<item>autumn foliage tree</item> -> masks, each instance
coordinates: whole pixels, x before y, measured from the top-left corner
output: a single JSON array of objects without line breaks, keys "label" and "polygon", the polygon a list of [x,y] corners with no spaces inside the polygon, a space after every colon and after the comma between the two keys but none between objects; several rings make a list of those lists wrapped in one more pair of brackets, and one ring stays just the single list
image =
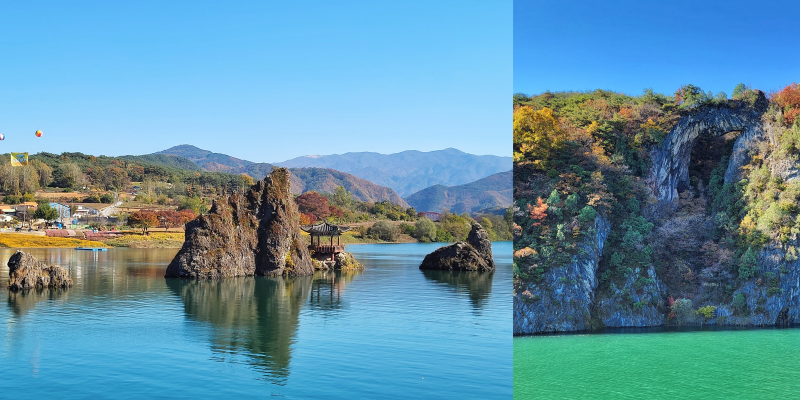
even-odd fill
[{"label": "autumn foliage tree", "polygon": [[156,216],[159,222],[160,226],[164,227],[166,232],[170,228],[183,225],[197,217],[197,214],[188,209],[178,211],[170,210],[164,210],[156,212]]},{"label": "autumn foliage tree", "polygon": [[547,216],[546,212],[548,208],[548,204],[540,197],[538,197],[536,206],[529,205],[528,203],[527,207],[530,217],[535,221],[531,226],[540,226]]},{"label": "autumn foliage tree", "polygon": [[781,90],[772,96],[775,103],[779,105],[783,112],[783,118],[786,125],[791,126],[800,114],[800,86],[796,83],[792,83]]},{"label": "autumn foliage tree", "polygon": [[152,210],[140,210],[130,214],[128,218],[128,224],[133,227],[142,229],[142,233],[146,234],[148,229],[154,227],[158,226],[159,222],[158,214]]},{"label": "autumn foliage tree", "polygon": [[312,191],[303,194],[295,198],[295,201],[298,206],[300,213],[313,215],[318,220],[323,220],[329,216],[330,216],[330,210],[328,198]]},{"label": "autumn foliage tree", "polygon": [[513,131],[514,161],[518,162],[526,159],[531,160],[536,167],[544,169],[552,151],[560,147],[564,140],[565,136],[552,109],[545,107],[536,111],[530,106],[524,106],[515,109],[513,119]]}]

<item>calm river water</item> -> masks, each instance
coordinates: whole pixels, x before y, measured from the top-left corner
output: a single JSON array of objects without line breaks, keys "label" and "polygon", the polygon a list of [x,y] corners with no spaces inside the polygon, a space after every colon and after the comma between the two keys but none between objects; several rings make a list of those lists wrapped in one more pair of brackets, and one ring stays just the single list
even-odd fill
[{"label": "calm river water", "polygon": [[653,331],[640,333],[576,334],[520,337],[514,338],[514,399],[796,399],[800,397],[800,329],[796,328],[779,329]]},{"label": "calm river water", "polygon": [[[0,372],[0,394],[18,399],[51,396],[59,398],[225,397],[346,398],[512,398],[511,273],[511,242],[493,245],[498,270],[492,274],[419,271],[418,266],[425,254],[434,250],[438,244],[348,245],[348,250],[368,268],[360,274],[318,273],[312,277],[286,279],[258,277],[208,281],[187,281],[163,278],[165,268],[177,250],[116,249],[96,253],[62,249],[29,249],[34,256],[48,263],[68,267],[76,285],[70,289],[12,293],[7,290],[8,268],[0,262],[0,297],[8,300],[5,306],[0,305]],[[14,250],[0,248],[0,260],[7,260]]]}]

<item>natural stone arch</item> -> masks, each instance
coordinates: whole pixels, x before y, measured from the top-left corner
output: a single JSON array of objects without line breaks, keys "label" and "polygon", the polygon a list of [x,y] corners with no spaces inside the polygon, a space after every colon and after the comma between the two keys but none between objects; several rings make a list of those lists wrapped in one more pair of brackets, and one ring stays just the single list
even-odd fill
[{"label": "natural stone arch", "polygon": [[683,115],[667,136],[662,144],[654,148],[650,154],[652,162],[648,181],[651,191],[661,204],[676,204],[678,197],[678,189],[690,187],[689,168],[692,150],[701,135],[720,136],[733,131],[740,131],[735,143],[725,174],[725,183],[732,183],[739,179],[739,170],[748,160],[748,150],[752,148],[755,142],[761,139],[764,135],[761,117],[769,104],[762,91],[756,91],[758,96],[754,106],[750,106],[742,101],[732,100],[722,105],[700,106]]}]

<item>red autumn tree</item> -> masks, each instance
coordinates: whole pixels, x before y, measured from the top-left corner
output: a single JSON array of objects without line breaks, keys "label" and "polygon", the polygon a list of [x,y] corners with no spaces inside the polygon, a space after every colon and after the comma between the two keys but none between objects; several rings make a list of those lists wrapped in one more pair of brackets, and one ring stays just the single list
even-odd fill
[{"label": "red autumn tree", "polygon": [[146,234],[148,229],[154,227],[158,226],[159,221],[157,213],[152,210],[140,210],[130,214],[128,218],[128,224],[135,228],[141,228],[143,234]]},{"label": "red autumn tree", "polygon": [[792,83],[781,90],[772,96],[773,100],[780,106],[783,111],[783,117],[786,125],[791,126],[800,113],[800,86],[796,83]]},{"label": "red autumn tree", "polygon": [[343,215],[343,210],[335,206],[329,206],[329,215],[337,218],[341,218]]},{"label": "red autumn tree", "polygon": [[165,231],[172,227],[184,225],[198,216],[191,210],[186,209],[181,211],[167,210],[162,210],[155,213],[159,222],[159,225],[165,228]]},{"label": "red autumn tree", "polygon": [[537,197],[537,206],[532,206],[528,203],[527,208],[530,216],[535,222],[531,225],[536,226],[540,226],[542,222],[547,216],[546,210],[548,209],[548,205],[540,198],[542,197]]},{"label": "red autumn tree", "polygon": [[311,214],[318,220],[322,220],[326,218],[330,215],[329,203],[328,198],[312,191],[303,194],[294,199],[300,212],[306,214]]},{"label": "red autumn tree", "polygon": [[184,209],[177,212],[180,214],[181,221],[180,219],[180,224],[185,224],[190,221],[198,217],[197,216],[197,215],[193,210],[189,209]]}]

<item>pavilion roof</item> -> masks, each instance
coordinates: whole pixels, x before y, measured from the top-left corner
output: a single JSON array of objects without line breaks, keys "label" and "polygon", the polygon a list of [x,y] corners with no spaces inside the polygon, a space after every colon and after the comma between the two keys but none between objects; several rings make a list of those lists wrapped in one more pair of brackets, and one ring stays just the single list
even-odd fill
[{"label": "pavilion roof", "polygon": [[342,233],[350,230],[351,228],[347,226],[330,224],[326,222],[316,224],[303,226],[299,227],[304,231],[312,235],[321,236],[341,235]]}]

